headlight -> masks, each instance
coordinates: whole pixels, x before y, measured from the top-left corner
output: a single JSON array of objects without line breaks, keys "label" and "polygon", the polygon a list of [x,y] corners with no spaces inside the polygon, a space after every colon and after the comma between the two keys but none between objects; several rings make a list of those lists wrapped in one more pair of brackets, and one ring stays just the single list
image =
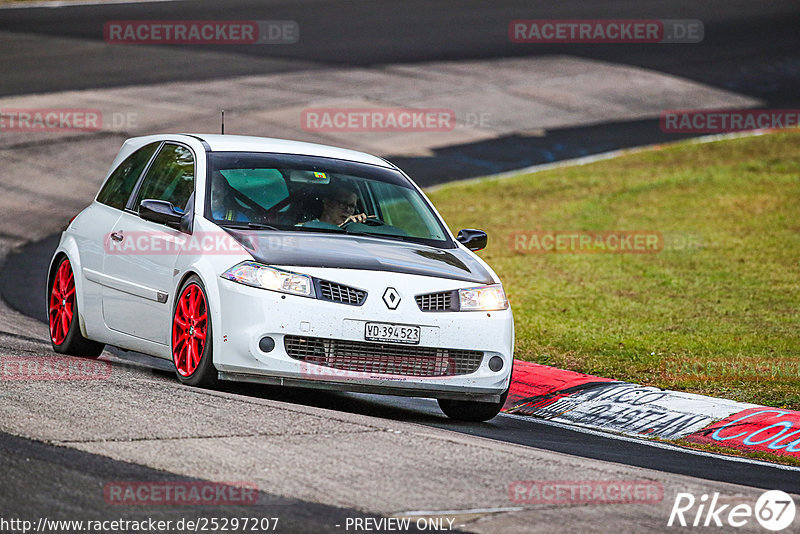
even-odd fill
[{"label": "headlight", "polygon": [[459,302],[461,311],[484,311],[503,310],[508,308],[508,302],[501,284],[490,285],[463,289],[459,289]]},{"label": "headlight", "polygon": [[221,275],[223,278],[246,285],[259,288],[309,297],[315,296],[312,278],[306,275],[282,270],[251,261],[245,261],[231,268]]}]

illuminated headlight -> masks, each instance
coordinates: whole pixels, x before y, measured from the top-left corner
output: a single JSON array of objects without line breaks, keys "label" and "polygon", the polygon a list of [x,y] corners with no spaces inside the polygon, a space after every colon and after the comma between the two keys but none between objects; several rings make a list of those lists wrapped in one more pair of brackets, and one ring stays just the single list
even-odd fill
[{"label": "illuminated headlight", "polygon": [[459,289],[459,302],[461,311],[484,311],[503,310],[508,308],[508,302],[501,284],[490,285],[463,289]]},{"label": "illuminated headlight", "polygon": [[313,281],[310,276],[278,269],[250,261],[245,261],[229,269],[221,276],[226,279],[249,286],[275,291],[310,297],[315,297]]}]

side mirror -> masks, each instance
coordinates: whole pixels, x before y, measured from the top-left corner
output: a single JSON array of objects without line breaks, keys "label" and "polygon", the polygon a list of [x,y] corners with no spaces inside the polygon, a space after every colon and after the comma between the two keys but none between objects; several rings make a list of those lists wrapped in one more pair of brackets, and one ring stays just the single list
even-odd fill
[{"label": "side mirror", "polygon": [[488,238],[486,233],[484,231],[475,229],[461,229],[458,233],[456,239],[470,250],[473,251],[477,251],[486,247]]},{"label": "side mirror", "polygon": [[168,201],[146,199],[141,201],[139,208],[139,217],[145,220],[178,228],[184,215],[179,211]]}]

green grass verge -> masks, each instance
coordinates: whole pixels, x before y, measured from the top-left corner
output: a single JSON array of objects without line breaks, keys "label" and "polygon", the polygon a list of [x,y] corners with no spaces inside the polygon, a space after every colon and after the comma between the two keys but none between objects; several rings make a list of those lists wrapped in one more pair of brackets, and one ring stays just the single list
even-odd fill
[{"label": "green grass verge", "polygon": [[[516,326],[516,358],[637,383],[800,410],[800,135],[786,132],[701,144],[683,143],[582,166],[568,167],[502,179],[450,185],[429,194],[451,228],[478,227],[489,232],[489,247],[480,253],[501,276],[514,311]],[[648,254],[532,254],[512,250],[512,233],[536,230],[575,231],[656,231],[664,235],[664,250]]]},{"label": "green grass verge", "polygon": [[734,448],[718,446],[707,444],[700,444],[688,441],[684,439],[673,440],[675,441],[663,440],[657,440],[686,448],[712,453],[743,457],[768,462],[777,463],[790,466],[800,467],[800,458],[786,455],[780,455],[757,451],[748,451]]}]

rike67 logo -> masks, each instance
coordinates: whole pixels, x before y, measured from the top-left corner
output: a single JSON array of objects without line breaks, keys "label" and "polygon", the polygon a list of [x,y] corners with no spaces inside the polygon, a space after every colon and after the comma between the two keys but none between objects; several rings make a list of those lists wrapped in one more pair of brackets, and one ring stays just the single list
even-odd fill
[{"label": "rike67 logo", "polygon": [[781,531],[792,525],[796,513],[794,501],[790,495],[780,490],[771,490],[762,494],[753,505],[746,503],[738,503],[732,502],[728,499],[726,504],[720,503],[720,494],[716,492],[711,496],[704,494],[698,499],[690,493],[677,493],[667,525],[671,526],[692,527],[717,527],[728,526],[736,528],[740,528],[752,523],[753,519],[765,529],[772,531]]}]

